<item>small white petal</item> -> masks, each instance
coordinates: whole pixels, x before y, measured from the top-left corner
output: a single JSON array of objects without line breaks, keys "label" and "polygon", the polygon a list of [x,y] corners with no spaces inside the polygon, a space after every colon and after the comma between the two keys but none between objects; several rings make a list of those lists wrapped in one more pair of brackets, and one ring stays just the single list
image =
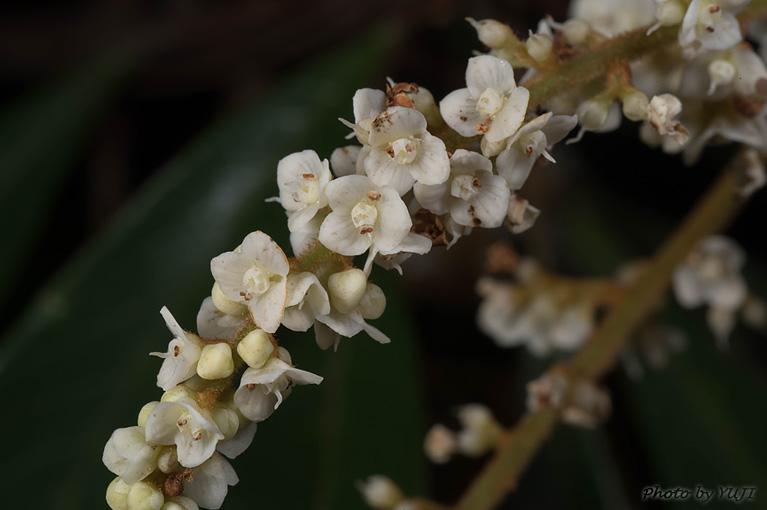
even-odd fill
[{"label": "small white petal", "polygon": [[474,98],[478,98],[484,93],[486,89],[493,89],[505,93],[510,93],[516,86],[512,67],[507,61],[488,55],[482,55],[470,58],[466,72],[466,81],[468,89]]}]

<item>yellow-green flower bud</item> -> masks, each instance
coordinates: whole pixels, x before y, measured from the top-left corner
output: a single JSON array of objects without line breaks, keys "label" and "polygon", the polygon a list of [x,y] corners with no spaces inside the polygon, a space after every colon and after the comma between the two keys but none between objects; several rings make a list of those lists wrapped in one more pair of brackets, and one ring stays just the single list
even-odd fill
[{"label": "yellow-green flower bud", "polygon": [[529,55],[535,60],[539,62],[542,62],[549,58],[552,52],[553,44],[551,37],[545,34],[535,34],[530,30],[529,36],[525,44]]},{"label": "yellow-green flower bud", "polygon": [[184,385],[179,385],[172,388],[164,393],[161,398],[161,402],[175,401],[180,399],[185,398],[196,400],[196,392],[190,388]]},{"label": "yellow-green flower bud", "polygon": [[106,500],[109,506],[113,510],[127,510],[127,498],[130,488],[120,477],[116,477],[108,486],[106,494]]},{"label": "yellow-green flower bud", "polygon": [[176,447],[163,447],[163,448],[157,460],[157,465],[161,472],[168,474],[177,471],[179,467]]},{"label": "yellow-green flower bud", "polygon": [[237,346],[237,352],[246,364],[253,368],[261,368],[271,356],[274,351],[274,347],[267,333],[260,329],[257,329],[247,334],[240,342]]},{"label": "yellow-green flower bud", "polygon": [[160,510],[164,504],[165,499],[162,493],[145,482],[137,482],[131,486],[126,498],[127,506],[127,510]]},{"label": "yellow-green flower bud", "polygon": [[241,303],[231,300],[224,295],[220,289],[218,283],[214,283],[211,293],[213,303],[217,309],[223,313],[236,316],[244,316],[247,312],[247,306]]},{"label": "yellow-green flower bud", "polygon": [[580,46],[586,43],[591,33],[591,28],[587,22],[577,19],[570,19],[563,24],[561,30],[567,43],[572,46]]},{"label": "yellow-green flower bud", "polygon": [[212,410],[213,419],[221,431],[225,436],[223,440],[226,441],[232,439],[238,431],[239,425],[239,419],[237,413],[232,409],[226,406],[218,405]]},{"label": "yellow-green flower bud", "polygon": [[372,283],[368,283],[366,289],[365,293],[359,304],[359,310],[364,319],[373,320],[379,318],[384,312],[386,305],[386,298],[384,293],[380,287]]},{"label": "yellow-green flower bud", "polygon": [[622,110],[625,117],[632,121],[636,121],[647,120],[648,116],[648,111],[649,101],[646,95],[640,90],[633,88],[628,88],[621,97],[622,105]]},{"label": "yellow-green flower bud", "polygon": [[356,268],[354,268],[330,275],[328,282],[328,292],[330,296],[331,303],[341,314],[348,314],[357,308],[366,291],[367,283],[367,277],[363,271]]},{"label": "yellow-green flower bud", "polygon": [[144,427],[147,419],[150,414],[155,407],[160,402],[156,401],[152,401],[144,405],[140,411],[138,417],[137,426]]},{"label": "yellow-green flower bud", "polygon": [[200,377],[208,380],[221,379],[230,376],[234,370],[234,366],[231,347],[226,343],[207,344],[202,350],[197,366],[197,372]]}]

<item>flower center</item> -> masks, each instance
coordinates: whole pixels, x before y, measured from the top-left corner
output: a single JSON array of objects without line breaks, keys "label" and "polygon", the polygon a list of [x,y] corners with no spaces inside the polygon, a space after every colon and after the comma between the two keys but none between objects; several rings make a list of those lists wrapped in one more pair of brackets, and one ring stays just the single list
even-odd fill
[{"label": "flower center", "polygon": [[270,281],[269,274],[258,266],[254,265],[244,273],[242,282],[246,289],[246,295],[242,296],[247,300],[251,299],[255,295],[260,295],[267,291],[270,285]]},{"label": "flower center", "polygon": [[547,145],[547,139],[541,130],[521,136],[519,140],[520,145],[526,157],[536,157],[544,152]]},{"label": "flower center", "polygon": [[398,164],[411,164],[417,155],[417,141],[406,138],[400,138],[393,142],[387,152]]},{"label": "flower center", "polygon": [[183,413],[179,418],[177,422],[177,426],[182,433],[190,435],[195,441],[200,440],[203,434],[203,429],[197,425],[192,416],[188,413]]},{"label": "flower center", "polygon": [[482,186],[479,179],[471,175],[459,175],[454,178],[451,183],[451,195],[464,201],[468,201],[476,195],[478,194],[479,190]]},{"label": "flower center", "polygon": [[319,198],[319,179],[314,173],[302,174],[302,178],[297,187],[297,198],[300,203],[309,204],[314,204],[318,202]]},{"label": "flower center", "polygon": [[497,113],[502,109],[504,102],[504,96],[496,90],[488,87],[482,94],[477,101],[476,108],[479,113],[486,117],[491,117]]},{"label": "flower center", "polygon": [[359,229],[360,234],[367,234],[372,232],[376,222],[378,213],[377,208],[367,200],[364,200],[357,203],[354,207],[351,212],[352,221],[355,228]]}]

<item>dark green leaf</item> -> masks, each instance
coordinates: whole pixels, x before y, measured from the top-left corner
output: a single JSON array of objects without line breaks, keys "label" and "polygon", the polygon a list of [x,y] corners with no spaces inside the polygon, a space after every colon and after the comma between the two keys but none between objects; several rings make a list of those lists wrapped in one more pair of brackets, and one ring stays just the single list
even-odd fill
[{"label": "dark green leaf", "polygon": [[[287,247],[286,217],[278,204],[264,204],[264,199],[277,193],[275,175],[278,159],[292,152],[313,147],[323,158],[341,144],[347,131],[335,118],[351,116],[351,99],[356,87],[371,86],[371,74],[389,49],[386,32],[377,30],[301,72],[283,86],[203,136],[152,180],[108,232],[73,261],[52,283],[12,331],[0,352],[0,383],[5,391],[3,434],[8,439],[0,474],[4,487],[14,487],[19,499],[7,502],[9,507],[28,508],[33,494],[36,508],[78,509],[103,508],[104,492],[112,476],[101,463],[101,451],[113,429],[134,425],[140,405],[162,394],[153,384],[160,362],[146,353],[164,349],[169,336],[158,312],[166,304],[185,327],[192,330],[197,309],[213,283],[209,270],[210,258],[237,245],[247,233],[260,228]],[[363,336],[342,342],[338,353],[319,351],[310,333],[282,338],[298,367],[324,375],[323,385],[298,388],[274,416],[262,424],[251,448],[233,463],[241,482],[231,490],[224,508],[353,508],[363,505],[353,486],[354,480],[379,471],[393,475],[408,491],[420,491],[421,427],[412,342],[400,299],[391,298],[388,312],[378,323],[394,340],[384,347]]]},{"label": "dark green leaf", "polygon": [[111,52],[85,64],[58,82],[47,86],[24,97],[0,117],[0,218],[0,238],[6,240],[0,254],[0,305],[4,302],[25,263],[25,259],[39,238],[41,230],[55,200],[57,192],[117,87],[134,67],[135,59],[121,52]]}]

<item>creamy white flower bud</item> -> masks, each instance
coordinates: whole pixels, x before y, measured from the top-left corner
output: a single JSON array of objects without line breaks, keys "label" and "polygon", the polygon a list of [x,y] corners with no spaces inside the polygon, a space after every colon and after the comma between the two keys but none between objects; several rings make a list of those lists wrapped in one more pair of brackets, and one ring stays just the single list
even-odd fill
[{"label": "creamy white flower bud", "polygon": [[477,21],[472,18],[465,18],[477,31],[478,38],[483,44],[489,48],[494,49],[502,48],[510,37],[514,36],[509,26],[495,20],[489,19]]},{"label": "creamy white flower bud", "polygon": [[653,97],[649,103],[648,114],[648,119],[650,123],[660,135],[667,135],[681,144],[685,144],[689,137],[688,132],[677,119],[682,110],[682,103],[677,97],[671,94],[661,94]]},{"label": "creamy white flower bud", "polygon": [[130,490],[130,486],[124,483],[124,481],[118,476],[108,486],[106,494],[106,499],[107,503],[112,510],[127,510],[127,497]]},{"label": "creamy white flower bud", "polygon": [[328,280],[328,292],[330,296],[331,303],[340,313],[345,314],[350,313],[357,308],[365,293],[367,288],[367,277],[363,271],[357,268],[353,268],[344,271],[332,274]]},{"label": "creamy white flower bud", "polygon": [[127,510],[160,510],[164,504],[165,500],[162,493],[145,482],[137,482],[131,486],[126,498],[127,506]]},{"label": "creamy white flower bud", "polygon": [[714,86],[730,84],[733,81],[737,73],[737,71],[734,65],[731,61],[724,59],[714,59],[709,64],[707,68],[708,74],[712,84],[712,88],[709,93],[709,94],[713,93]]},{"label": "creamy white flower bud", "polygon": [[274,351],[274,347],[267,333],[260,329],[256,329],[244,337],[237,347],[237,351],[241,358],[252,368],[261,368],[271,356]]},{"label": "creamy white flower bud", "polygon": [[684,17],[686,10],[686,6],[675,0],[667,0],[658,3],[655,14],[658,26],[669,26],[681,23]]},{"label": "creamy white flower bud", "polygon": [[161,402],[176,401],[180,399],[186,398],[194,400],[196,399],[196,392],[187,386],[183,385],[179,385],[174,387],[163,393],[161,398]]},{"label": "creamy white flower bud", "polygon": [[384,313],[386,306],[386,296],[380,287],[372,283],[368,283],[364,294],[359,304],[358,309],[364,319],[371,320],[377,319]]},{"label": "creamy white flower bud", "polygon": [[579,19],[570,19],[563,23],[561,30],[566,42],[572,46],[579,46],[585,44],[592,30],[588,23]]},{"label": "creamy white flower bud", "polygon": [[622,106],[622,110],[625,117],[632,121],[636,121],[647,120],[648,114],[649,101],[645,93],[638,89],[634,88],[630,88],[621,96]]},{"label": "creamy white flower bud", "polygon": [[366,482],[358,481],[356,485],[367,505],[377,510],[390,510],[405,499],[401,490],[392,480],[385,476],[381,475],[374,475],[369,477]]},{"label": "creamy white flower bud", "polygon": [[430,461],[436,464],[446,464],[457,450],[458,444],[457,435],[442,424],[436,424],[427,432],[424,442],[424,450],[426,455]]},{"label": "creamy white flower bud", "polygon": [[177,451],[175,447],[163,447],[157,461],[157,465],[161,472],[166,473],[166,474],[174,472],[178,470],[180,465],[179,464],[177,455]]},{"label": "creamy white flower bud", "polygon": [[218,283],[214,283],[211,292],[211,297],[216,308],[223,313],[236,316],[244,316],[247,312],[247,306],[241,303],[232,300],[226,297],[220,289]]},{"label": "creamy white flower bud", "polygon": [[137,425],[141,427],[144,427],[147,418],[154,408],[160,402],[156,401],[152,401],[144,405],[140,411],[138,416]]},{"label": "creamy white flower bud", "polygon": [[553,40],[548,34],[534,34],[531,29],[529,32],[529,36],[525,43],[529,55],[538,62],[542,62],[549,58],[551,54],[553,46]]},{"label": "creamy white flower bud", "polygon": [[595,131],[600,129],[607,121],[612,101],[609,97],[595,97],[580,104],[577,109],[576,113],[583,129],[589,131]]},{"label": "creamy white flower bud", "polygon": [[197,374],[204,379],[211,380],[224,378],[230,376],[234,370],[231,346],[227,343],[207,344],[202,350],[197,366]]},{"label": "creamy white flower bud", "polygon": [[502,429],[493,416],[491,411],[485,406],[480,404],[469,404],[459,408],[457,415],[463,428],[459,433],[457,439],[457,449],[465,455],[475,457],[483,455],[496,446],[501,436]]},{"label": "creamy white flower bud", "polygon": [[237,432],[239,427],[239,418],[237,412],[228,406],[222,405],[217,405],[211,412],[213,420],[220,430],[224,435],[224,439],[221,441],[227,441],[233,438]]}]

